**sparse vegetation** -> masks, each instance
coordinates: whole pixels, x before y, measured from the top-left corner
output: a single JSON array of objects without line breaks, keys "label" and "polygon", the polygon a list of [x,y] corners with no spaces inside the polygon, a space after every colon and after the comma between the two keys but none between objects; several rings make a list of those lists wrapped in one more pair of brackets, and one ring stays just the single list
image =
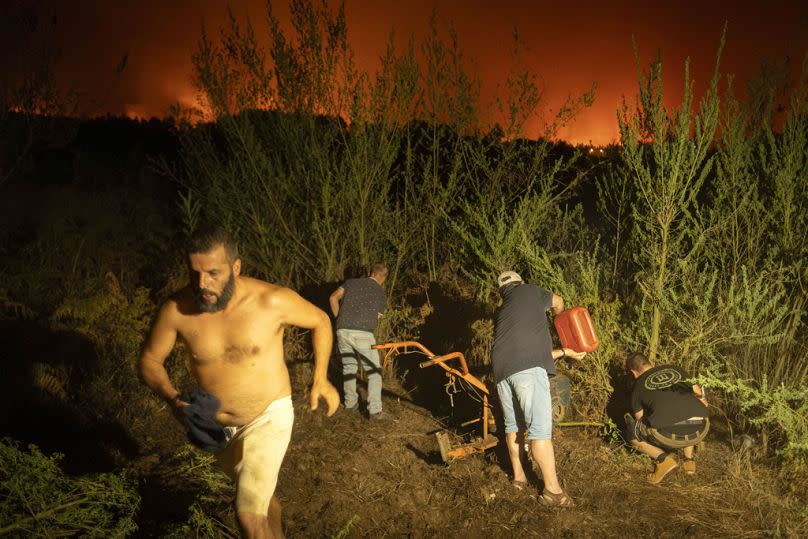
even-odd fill
[{"label": "sparse vegetation", "polygon": [[34,446],[30,446],[28,452],[21,451],[14,441],[4,440],[0,445],[0,518],[0,535],[53,537],[77,535],[87,537],[123,537],[136,530],[135,519],[139,506],[140,498],[134,488],[133,481],[124,475],[102,474],[95,476],[69,477],[59,467],[60,455],[45,456]]}]

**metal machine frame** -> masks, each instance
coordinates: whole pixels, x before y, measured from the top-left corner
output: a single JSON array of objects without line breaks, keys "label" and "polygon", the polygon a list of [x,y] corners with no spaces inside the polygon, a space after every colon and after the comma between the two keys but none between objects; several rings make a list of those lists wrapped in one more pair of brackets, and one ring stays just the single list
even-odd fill
[{"label": "metal machine frame", "polygon": [[[445,387],[453,407],[453,395],[460,392],[455,385],[458,381],[465,385],[466,391],[482,402],[482,409],[479,417],[466,422],[460,426],[466,426],[481,422],[481,436],[477,436],[472,442],[459,445],[453,447],[448,434],[444,431],[436,433],[437,440],[442,460],[447,463],[460,458],[476,453],[480,453],[497,445],[499,439],[490,433],[490,427],[495,424],[492,407],[489,401],[490,392],[484,383],[469,372],[466,360],[463,354],[459,352],[453,352],[443,355],[436,355],[424,346],[416,341],[406,341],[374,345],[372,348],[385,352],[382,363],[384,367],[398,354],[417,353],[425,356],[429,359],[418,364],[420,368],[436,365],[443,368],[448,379]],[[457,360],[459,368],[452,367],[446,364],[451,360]]]}]

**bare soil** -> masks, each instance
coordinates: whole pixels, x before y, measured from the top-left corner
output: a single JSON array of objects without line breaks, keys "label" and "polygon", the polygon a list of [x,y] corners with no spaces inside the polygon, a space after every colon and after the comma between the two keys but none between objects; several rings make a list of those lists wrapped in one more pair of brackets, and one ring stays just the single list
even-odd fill
[{"label": "bare soil", "polygon": [[[704,449],[698,453],[698,472],[693,478],[676,469],[659,487],[645,483],[645,474],[652,469],[648,458],[631,454],[621,445],[604,441],[596,428],[555,428],[554,437],[560,480],[577,505],[570,509],[546,509],[537,502],[542,480],[534,474],[527,489],[520,491],[510,485],[510,467],[502,446],[447,464],[442,462],[434,433],[446,428],[457,435],[446,412],[446,396],[436,392],[429,400],[413,398],[414,391],[401,386],[397,377],[388,372],[383,398],[388,421],[369,421],[362,414],[341,409],[329,419],[322,409],[312,412],[308,408],[304,373],[293,370],[296,423],[276,492],[283,506],[283,524],[288,537],[497,537],[518,535],[524,537],[721,537],[806,536],[806,515],[780,492],[773,471],[762,462],[755,461],[753,452],[733,450],[719,422]],[[165,412],[140,433],[144,454],[130,466],[142,476],[143,513],[140,536],[158,536],[170,523],[184,520],[194,495],[194,486],[172,479],[173,455],[184,442],[178,425]],[[228,492],[208,504],[225,535],[236,528]],[[443,372],[435,369],[428,372],[442,378]]]}]

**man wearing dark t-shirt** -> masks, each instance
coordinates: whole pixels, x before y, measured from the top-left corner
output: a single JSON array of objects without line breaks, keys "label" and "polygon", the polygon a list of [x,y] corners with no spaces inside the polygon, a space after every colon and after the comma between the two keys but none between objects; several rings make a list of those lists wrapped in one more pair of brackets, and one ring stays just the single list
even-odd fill
[{"label": "man wearing dark t-shirt", "polygon": [[[634,353],[627,358],[627,368],[636,379],[631,398],[631,410],[633,417],[627,415],[629,436],[632,447],[655,460],[655,471],[648,475],[648,481],[656,485],[669,473],[679,466],[679,462],[669,451],[672,446],[666,446],[666,439],[684,440],[679,445],[688,443],[688,439],[696,440],[698,435],[708,428],[707,400],[701,387],[687,382],[690,377],[682,368],[671,365],[652,366],[644,354]],[[684,460],[681,467],[690,475],[695,474],[695,466],[693,444],[683,448]]]},{"label": "man wearing dark t-shirt", "polygon": [[557,478],[552,440],[552,410],[549,377],[555,374],[554,360],[564,354],[579,360],[586,355],[569,349],[553,350],[545,311],[552,308],[557,315],[563,308],[563,298],[537,286],[524,283],[519,275],[511,270],[499,275],[498,283],[503,302],[496,316],[492,357],[492,370],[503,412],[507,448],[514,472],[513,485],[521,489],[528,484],[521,461],[520,446],[517,437],[520,430],[525,430],[532,456],[542,472],[544,489],[539,499],[544,505],[567,507],[572,506],[572,499],[562,490]]},{"label": "man wearing dark t-shirt", "polygon": [[344,407],[348,410],[358,410],[358,395],[356,389],[356,377],[359,361],[363,361],[363,368],[367,376],[368,390],[368,418],[373,419],[382,419],[382,403],[381,396],[382,382],[380,361],[378,351],[371,348],[375,343],[374,330],[387,305],[387,296],[382,286],[389,271],[384,263],[377,263],[371,270],[369,277],[356,279],[349,279],[333,292],[329,299],[332,312],[336,318],[336,329],[337,343],[343,366]]}]

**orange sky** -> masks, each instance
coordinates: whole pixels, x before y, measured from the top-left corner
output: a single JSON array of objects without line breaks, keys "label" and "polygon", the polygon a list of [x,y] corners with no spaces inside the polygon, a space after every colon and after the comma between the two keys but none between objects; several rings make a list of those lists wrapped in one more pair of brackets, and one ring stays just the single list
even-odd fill
[{"label": "orange sky", "polygon": [[[617,139],[615,112],[623,95],[633,96],[636,88],[630,37],[635,34],[644,64],[661,48],[665,62],[666,93],[670,101],[680,96],[684,58],[690,55],[698,91],[708,81],[724,20],[729,20],[729,34],[721,70],[745,79],[756,73],[763,58],[780,60],[788,53],[799,61],[808,49],[808,2],[795,1],[717,2],[584,1],[450,0],[415,0],[409,1],[347,0],[348,31],[361,68],[374,69],[392,27],[398,35],[425,36],[432,7],[436,8],[441,28],[455,27],[465,56],[472,61],[483,81],[483,102],[489,101],[497,83],[505,77],[513,27],[517,28],[529,50],[528,65],[540,74],[545,87],[547,108],[556,109],[568,93],[581,93],[596,80],[598,87],[595,104],[558,135],[574,143],[604,144]],[[108,113],[163,117],[172,103],[192,104],[191,61],[203,19],[208,28],[217,27],[225,19],[228,2],[221,0],[145,0],[127,4],[102,0],[50,2],[57,19],[55,35],[60,45],[59,82],[82,93],[82,113],[91,115]],[[229,4],[239,18],[250,14],[259,33],[266,28],[263,0],[229,0]],[[289,19],[286,1],[273,3],[277,15]],[[114,68],[128,52],[127,67],[120,76],[114,76]]]}]

